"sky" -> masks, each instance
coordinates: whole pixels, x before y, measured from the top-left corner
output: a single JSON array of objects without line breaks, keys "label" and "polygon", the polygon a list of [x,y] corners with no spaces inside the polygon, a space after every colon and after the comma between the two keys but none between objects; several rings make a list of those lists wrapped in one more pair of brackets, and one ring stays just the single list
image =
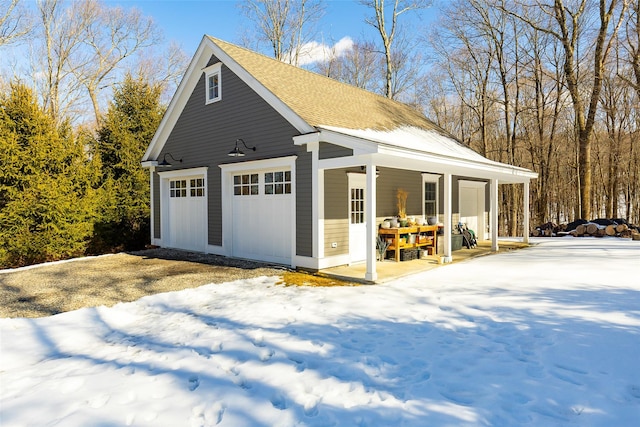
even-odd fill
[{"label": "sky", "polygon": [[[335,287],[282,286],[278,277],[261,277],[148,296],[134,302],[83,309],[36,319],[0,318],[0,424],[4,427],[42,426],[235,427],[353,426],[466,427],[546,426],[636,427],[640,418],[640,283],[637,277],[640,242],[617,238],[563,238],[532,239],[533,247],[471,259],[373,286]],[[81,268],[83,259],[71,261]]]},{"label": "sky", "polygon": [[[225,0],[188,0],[184,1],[170,0],[107,0],[107,4],[138,8],[147,16],[151,16],[163,31],[167,40],[175,40],[181,45],[182,49],[190,55],[194,53],[204,34],[206,34],[233,43],[240,43],[243,32],[250,23],[240,12],[237,1]],[[315,42],[331,45],[346,37],[353,40],[364,37],[376,37],[377,31],[363,21],[368,14],[367,8],[352,0],[326,0],[326,16],[321,21]],[[436,11],[432,8],[422,12],[421,26],[433,21]]]}]

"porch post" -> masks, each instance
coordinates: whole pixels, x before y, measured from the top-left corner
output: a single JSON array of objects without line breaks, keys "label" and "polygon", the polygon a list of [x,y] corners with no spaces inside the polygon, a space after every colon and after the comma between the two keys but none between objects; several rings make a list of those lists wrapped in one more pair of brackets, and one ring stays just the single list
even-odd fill
[{"label": "porch post", "polygon": [[156,189],[154,184],[155,166],[149,167],[150,177],[150,242],[151,246],[156,244],[155,226],[155,197],[156,199],[155,193]]},{"label": "porch post", "polygon": [[528,244],[529,242],[530,216],[530,207],[529,203],[530,189],[530,183],[528,180],[524,182],[523,201],[523,242]]},{"label": "porch post", "polygon": [[373,281],[377,280],[376,263],[376,239],[377,235],[376,218],[376,166],[369,161],[366,166],[366,196],[365,194],[366,204],[365,208],[366,216],[366,270],[365,279],[369,281]]},{"label": "porch post", "polygon": [[452,175],[449,173],[445,173],[444,176],[444,231],[444,262],[452,262],[452,247],[451,243],[452,225]]},{"label": "porch post", "polygon": [[317,262],[324,257],[324,223],[323,219],[324,215],[324,170],[319,168],[319,142],[311,142],[307,144],[307,151],[311,151],[312,161],[312,168],[311,168],[312,182],[312,256]]},{"label": "porch post", "polygon": [[490,179],[490,212],[491,234],[491,242],[492,240],[491,250],[495,252],[499,251],[498,242],[498,179]]}]

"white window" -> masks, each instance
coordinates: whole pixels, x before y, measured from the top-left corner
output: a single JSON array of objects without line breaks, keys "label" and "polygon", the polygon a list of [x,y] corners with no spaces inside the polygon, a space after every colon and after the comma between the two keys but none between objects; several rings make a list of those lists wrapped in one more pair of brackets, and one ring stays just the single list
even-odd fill
[{"label": "white window", "polygon": [[206,90],[206,105],[221,100],[221,63],[217,63],[208,67],[204,69],[205,74]]},{"label": "white window", "polygon": [[439,186],[438,184],[440,176],[438,175],[424,173],[422,174],[423,180],[423,215],[425,218],[438,216]]},{"label": "white window", "polygon": [[365,221],[365,188],[351,188],[350,193],[350,214],[351,224],[363,224]]}]

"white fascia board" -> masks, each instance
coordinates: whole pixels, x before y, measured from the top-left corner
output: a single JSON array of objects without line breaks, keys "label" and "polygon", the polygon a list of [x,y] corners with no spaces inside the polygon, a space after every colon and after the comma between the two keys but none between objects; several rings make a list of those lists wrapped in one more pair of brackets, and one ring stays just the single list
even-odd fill
[{"label": "white fascia board", "polygon": [[301,135],[295,136],[293,138],[294,145],[295,145],[299,146],[308,144],[319,143],[320,141],[320,132],[314,132],[305,134]]},{"label": "white fascia board", "polygon": [[205,36],[204,36],[185,73],[175,93],[172,98],[153,138],[143,157],[142,161],[144,162],[158,157],[162,149],[178,118],[196,86],[202,72],[210,58],[211,54],[211,41]]},{"label": "white fascia board", "polygon": [[302,134],[311,133],[317,131],[314,127],[310,125],[281,100],[234,60],[212,41],[208,37],[207,39],[214,55],[235,74],[261,97],[296,129]]},{"label": "white fascia board", "polygon": [[142,161],[141,164],[142,167],[145,168],[157,167],[158,165],[158,161],[156,160],[152,160],[154,161]]},{"label": "white fascia board", "polygon": [[[522,183],[538,177],[538,174],[523,168],[497,163],[499,162],[474,162],[462,159],[425,153],[417,151],[410,151],[396,147],[392,147],[381,144],[377,155],[376,164],[382,166],[412,168],[418,170],[424,170],[425,166],[429,166],[432,172],[446,172],[458,175],[467,175],[480,178],[493,179],[498,179],[503,182],[508,183]],[[413,163],[412,167],[408,166]]]}]

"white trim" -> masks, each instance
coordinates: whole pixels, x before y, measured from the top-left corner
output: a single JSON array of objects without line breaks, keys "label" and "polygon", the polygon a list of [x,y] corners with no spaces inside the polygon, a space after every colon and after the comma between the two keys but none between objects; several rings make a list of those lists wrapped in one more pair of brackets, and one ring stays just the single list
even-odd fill
[{"label": "white trim", "polygon": [[452,255],[451,234],[452,236],[452,175],[449,173],[444,173],[444,234],[443,236],[444,240],[444,251],[443,258],[444,262],[450,262],[453,260]]},{"label": "white trim", "polygon": [[466,180],[460,179],[459,181],[458,179],[459,186],[469,187],[478,188],[486,188],[486,187],[488,183],[487,182]]},{"label": "white trim", "polygon": [[422,216],[426,219],[427,215],[425,212],[425,206],[426,202],[425,193],[425,183],[435,183],[436,187],[435,202],[435,215],[438,219],[440,210],[439,193],[439,181],[442,175],[436,174],[426,173],[422,173]]},{"label": "white trim", "polygon": [[154,212],[155,190],[154,179],[155,167],[151,166],[149,171],[150,189],[150,225],[149,223],[150,229],[150,244],[154,245],[155,235],[155,217]]},{"label": "white trim", "polygon": [[523,242],[529,244],[530,216],[530,203],[529,199],[530,195],[530,186],[529,182],[525,182],[523,192]]},{"label": "white trim", "polygon": [[296,188],[297,179],[296,172],[296,163],[297,155],[277,158],[252,161],[241,162],[229,164],[220,164],[221,174],[222,228],[222,255],[229,256],[233,256],[233,193],[232,189],[233,175],[240,172],[260,171],[261,172],[268,169],[289,168],[291,172],[291,196],[293,200],[291,204],[291,240],[290,244],[291,250],[290,258],[292,267],[296,266],[295,260],[296,248],[296,199],[297,201]]},{"label": "white trim", "polygon": [[185,177],[197,175],[205,175],[205,178],[207,173],[208,167],[196,167],[198,168],[181,169],[168,171],[158,172],[158,175],[163,179],[167,179],[177,177]]},{"label": "white trim", "polygon": [[[222,76],[221,69],[223,63],[219,62],[204,69],[203,72],[205,76],[205,106],[222,100]],[[214,75],[218,75],[218,96],[214,98],[209,98],[210,87],[209,78]]]},{"label": "white trim", "polygon": [[296,266],[313,270],[321,270],[334,267],[348,265],[349,263],[349,254],[341,254],[339,255],[331,256],[318,259],[310,257],[296,255],[294,259]]},{"label": "white trim", "polygon": [[495,252],[499,251],[498,240],[498,179],[492,179],[490,185],[490,218],[491,240],[492,241],[491,250]]},{"label": "white trim", "polygon": [[297,154],[296,155],[288,156],[269,159],[250,161],[223,164],[217,165],[226,173],[231,173],[239,171],[258,169],[279,168],[277,167],[295,166],[295,162],[297,158]]},{"label": "white trim", "polygon": [[376,209],[376,197],[377,193],[376,182],[377,174],[375,164],[369,162],[366,166],[365,211],[366,225],[366,267],[365,280],[375,282],[378,277],[376,269],[376,238],[377,234],[376,221],[377,214]]},{"label": "white trim", "polygon": [[324,170],[319,168],[319,141],[307,142],[307,151],[311,152],[312,160],[311,174],[312,180],[312,255],[315,259],[324,257]]}]

